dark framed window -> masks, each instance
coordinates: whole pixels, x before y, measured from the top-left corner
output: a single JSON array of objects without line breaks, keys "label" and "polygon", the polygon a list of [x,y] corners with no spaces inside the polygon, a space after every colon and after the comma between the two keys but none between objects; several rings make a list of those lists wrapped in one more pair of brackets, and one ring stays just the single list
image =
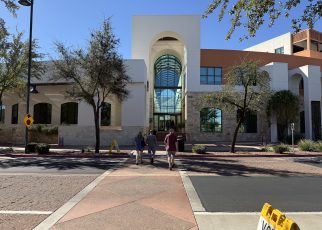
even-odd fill
[{"label": "dark framed window", "polygon": [[[244,121],[243,121],[239,130],[239,132],[244,133],[257,133],[257,115],[256,113],[251,111],[247,111],[245,114]],[[241,114],[241,111],[239,110],[237,110],[237,123],[240,118]]]},{"label": "dark framed window", "polygon": [[111,104],[107,103],[103,103],[103,106],[101,108],[101,126],[110,126],[111,124]]},{"label": "dark framed window", "polygon": [[34,123],[37,124],[51,124],[52,112],[52,105],[48,103],[39,103],[34,105]]},{"label": "dark framed window", "polygon": [[200,131],[203,132],[208,132],[221,133],[222,131],[222,113],[221,109],[215,108],[203,108],[200,112]]},{"label": "dark framed window", "polygon": [[11,120],[11,124],[17,124],[18,122],[18,104],[14,104],[13,106],[12,104],[12,113]]},{"label": "dark framed window", "polygon": [[0,106],[0,123],[5,123],[5,105],[1,105],[3,106]]},{"label": "dark framed window", "polygon": [[306,112],[302,111],[300,113],[300,133],[305,133],[305,113]]},{"label": "dark framed window", "polygon": [[68,102],[61,105],[61,124],[77,124],[78,122],[78,103],[74,102]]},{"label": "dark framed window", "polygon": [[200,70],[200,84],[205,85],[221,85],[222,83],[222,68],[220,67],[201,67]]},{"label": "dark framed window", "polygon": [[284,47],[280,47],[276,49],[275,48],[275,53],[280,54],[284,54]]}]

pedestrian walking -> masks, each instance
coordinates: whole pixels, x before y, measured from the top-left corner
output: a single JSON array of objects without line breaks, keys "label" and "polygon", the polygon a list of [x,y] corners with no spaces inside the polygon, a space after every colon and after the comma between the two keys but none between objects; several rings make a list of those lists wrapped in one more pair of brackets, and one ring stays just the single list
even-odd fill
[{"label": "pedestrian walking", "polygon": [[165,147],[167,154],[169,166],[169,170],[172,170],[174,164],[174,160],[176,151],[176,144],[177,138],[175,134],[173,129],[170,129],[169,132],[169,134],[167,134],[164,141],[165,145]]},{"label": "pedestrian walking", "polygon": [[156,133],[151,130],[150,130],[149,134],[146,139],[146,143],[148,147],[148,152],[150,159],[150,163],[152,164],[154,163],[155,151],[156,153],[157,139],[155,134]]},{"label": "pedestrian walking", "polygon": [[136,153],[136,165],[140,164],[138,163],[142,164],[142,156],[145,144],[144,138],[142,134],[142,132],[139,132],[135,138],[134,141],[135,141]]}]

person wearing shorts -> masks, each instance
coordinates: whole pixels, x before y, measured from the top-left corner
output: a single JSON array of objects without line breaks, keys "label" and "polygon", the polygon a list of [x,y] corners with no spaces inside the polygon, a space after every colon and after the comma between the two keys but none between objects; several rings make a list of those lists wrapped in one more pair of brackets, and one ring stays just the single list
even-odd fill
[{"label": "person wearing shorts", "polygon": [[170,129],[169,132],[169,134],[167,134],[164,141],[165,145],[165,148],[167,153],[169,168],[169,170],[172,170],[174,164],[174,160],[176,152],[176,146],[177,138],[175,134],[173,129]]}]

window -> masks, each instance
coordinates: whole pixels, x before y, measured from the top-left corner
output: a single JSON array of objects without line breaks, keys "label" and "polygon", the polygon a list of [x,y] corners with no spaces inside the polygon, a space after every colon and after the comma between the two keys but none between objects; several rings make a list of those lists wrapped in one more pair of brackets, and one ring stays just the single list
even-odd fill
[{"label": "window", "polygon": [[13,106],[12,104],[12,111],[11,124],[17,124],[18,122],[18,104],[14,104]]},{"label": "window", "polygon": [[103,106],[101,108],[101,126],[107,126],[111,125],[111,104],[107,103],[104,102]]},{"label": "window", "polygon": [[61,124],[77,124],[78,122],[78,103],[74,102],[68,102],[61,105]]},{"label": "window", "polygon": [[34,105],[34,123],[37,124],[51,124],[52,110],[52,105],[48,103],[39,103]]},{"label": "window", "polygon": [[1,106],[0,107],[0,123],[4,123],[5,119],[5,106],[3,105]]},{"label": "window", "polygon": [[305,133],[305,115],[304,111],[301,111],[300,114],[300,133]]},{"label": "window", "polygon": [[[247,111],[245,114],[244,121],[243,121],[239,130],[239,132],[244,133],[257,133],[257,115],[256,113],[251,111]],[[239,120],[241,115],[241,111],[239,110],[237,110],[237,121]]]},{"label": "window", "polygon": [[212,108],[203,108],[200,112],[200,131],[203,132],[210,132],[221,133],[222,131],[222,112],[220,109]]},{"label": "window", "polygon": [[284,47],[280,47],[280,48],[275,49],[275,53],[278,54],[284,54]]},{"label": "window", "polygon": [[222,83],[222,68],[220,67],[201,67],[200,70],[200,84],[205,85],[221,85]]}]

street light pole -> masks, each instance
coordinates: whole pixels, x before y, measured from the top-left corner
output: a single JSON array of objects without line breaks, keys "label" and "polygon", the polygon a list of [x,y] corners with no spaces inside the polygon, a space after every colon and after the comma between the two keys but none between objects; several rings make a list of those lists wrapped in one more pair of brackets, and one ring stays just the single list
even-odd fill
[{"label": "street light pole", "polygon": [[[28,67],[27,86],[27,94],[26,109],[26,113],[29,114],[30,95],[30,82],[31,74],[32,56],[32,35],[33,9],[33,0],[19,0],[18,3],[24,6],[30,6],[30,24],[29,39],[29,43],[28,62]],[[25,133],[25,153],[28,153],[28,139],[29,141],[28,133],[28,129],[26,126]]]}]

